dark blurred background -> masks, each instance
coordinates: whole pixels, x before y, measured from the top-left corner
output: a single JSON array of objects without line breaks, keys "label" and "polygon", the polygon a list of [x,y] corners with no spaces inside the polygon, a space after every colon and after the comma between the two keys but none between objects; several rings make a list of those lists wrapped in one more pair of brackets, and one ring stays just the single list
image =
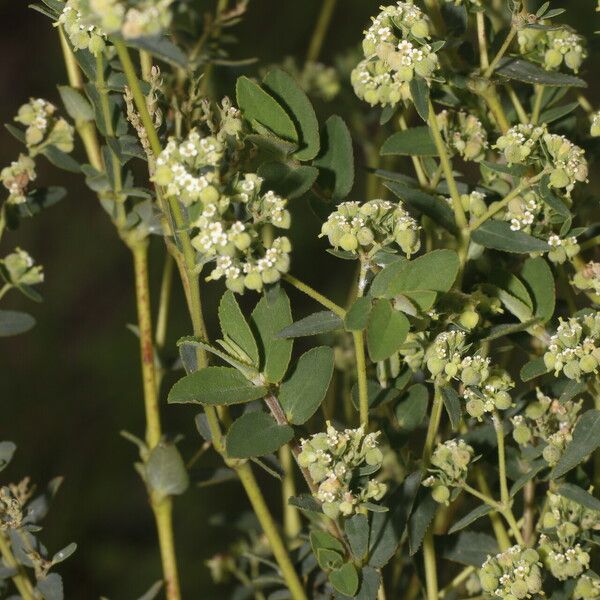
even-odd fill
[{"label": "dark blurred background", "polygon": [[[153,521],[142,484],[132,467],[137,450],[118,434],[123,428],[143,437],[144,426],[137,341],[125,326],[136,321],[130,257],[92,193],[75,177],[50,168],[41,159],[37,184],[67,186],[68,198],[3,237],[2,256],[19,244],[45,266],[44,303],[37,305],[10,293],[2,308],[21,308],[35,315],[37,327],[25,336],[0,340],[0,439],[10,439],[19,446],[16,458],[5,476],[15,479],[27,474],[42,487],[54,475],[64,475],[65,481],[54,503],[42,538],[52,553],[73,540],[80,546],[76,554],[60,567],[66,582],[66,597],[87,600],[104,595],[113,600],[130,600],[141,595],[161,575]],[[30,96],[43,97],[60,104],[56,86],[66,82],[56,31],[45,17],[29,9],[26,2],[5,0],[0,3],[0,122],[10,122],[17,110]],[[200,490],[193,487],[175,502],[175,529],[185,598],[227,598],[227,591],[213,586],[203,561],[225,549],[236,533],[213,522],[216,509],[234,518],[245,501],[237,482]],[[263,66],[290,54],[303,61],[321,1],[252,0],[243,23],[234,29],[240,43],[231,50],[236,58],[255,56]],[[314,241],[320,225],[302,200],[294,204],[294,218],[303,220],[303,238],[294,238],[293,272],[343,302],[350,266],[319,251],[316,270]],[[370,15],[377,13],[380,0],[340,0],[322,53],[323,62],[331,64],[335,56],[357,44]],[[194,408],[163,406],[164,430],[186,435],[180,447],[187,459],[201,443],[193,425]],[[566,19],[588,37],[599,28],[591,0],[552,3],[569,8]],[[169,332],[171,348],[178,337],[191,333],[180,291],[176,285]],[[9,163],[20,151],[18,143],[5,131],[0,131],[0,167]],[[205,308],[210,329],[214,331],[215,303],[222,289],[216,284],[206,285]],[[153,241],[151,287],[158,290],[163,252],[160,240]],[[216,69],[217,82],[228,94],[238,72]],[[262,475],[260,481],[277,511],[280,490]],[[304,298],[291,293],[296,317],[310,310]],[[213,3],[197,0],[198,10],[210,10]],[[588,61],[585,77],[592,75],[595,63]],[[353,195],[360,200],[360,184]],[[244,297],[246,305],[256,300]]]}]

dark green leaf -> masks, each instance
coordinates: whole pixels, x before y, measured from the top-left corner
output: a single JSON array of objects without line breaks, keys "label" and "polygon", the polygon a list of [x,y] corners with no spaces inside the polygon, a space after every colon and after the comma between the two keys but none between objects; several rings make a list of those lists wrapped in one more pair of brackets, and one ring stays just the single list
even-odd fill
[{"label": "dark green leaf", "polygon": [[258,169],[258,174],[265,179],[263,188],[271,190],[285,198],[293,199],[301,196],[311,189],[317,178],[318,174],[318,170],[316,167],[306,166],[293,167],[287,164],[279,162],[267,162],[260,165]]},{"label": "dark green leaf", "polygon": [[320,187],[327,192],[333,201],[339,201],[348,195],[352,189],[354,182],[354,155],[350,133],[343,119],[337,115],[333,115],[326,121],[321,140],[321,151],[318,157],[313,161],[313,165],[319,168],[319,176],[317,182]]},{"label": "dark green leaf", "polygon": [[401,429],[407,431],[411,431],[418,427],[423,421],[427,412],[429,401],[429,393],[427,388],[424,384],[418,383],[410,387],[405,396],[398,404],[395,409],[395,415]]},{"label": "dark green leaf", "polygon": [[94,119],[94,110],[86,97],[77,89],[67,86],[57,86],[66,111],[70,117],[76,121],[88,121]]},{"label": "dark green leaf", "polygon": [[256,83],[244,76],[238,78],[236,86],[237,103],[245,118],[251,123],[255,121],[267,128],[278,137],[298,143],[298,135],[295,127],[291,119],[281,105],[269,94]]},{"label": "dark green leaf", "polygon": [[331,311],[321,311],[312,314],[282,329],[277,335],[277,337],[284,338],[292,338],[309,336],[328,332],[343,328],[343,320]]},{"label": "dark green leaf", "polygon": [[390,155],[421,156],[438,156],[438,152],[428,127],[423,126],[408,129],[395,133],[386,140],[382,146],[380,152],[381,156]]},{"label": "dark green leaf", "polygon": [[162,442],[153,448],[151,452],[145,467],[147,482],[151,490],[162,498],[173,495],[180,495],[187,489],[189,482],[187,471],[185,465],[177,448],[174,444],[169,444]]},{"label": "dark green leaf", "polygon": [[571,500],[593,511],[600,511],[600,500],[580,487],[576,485],[568,483],[563,483],[557,490],[558,494]]},{"label": "dark green leaf", "polygon": [[536,238],[522,231],[511,231],[509,222],[494,220],[488,220],[473,232],[471,237],[473,241],[487,248],[494,249],[506,252],[517,253],[547,252],[550,248],[546,242]]},{"label": "dark green leaf", "polygon": [[482,170],[486,168],[492,171],[497,172],[503,174],[511,175],[513,177],[519,178],[526,174],[527,170],[523,165],[508,165],[501,163],[483,161],[479,164],[484,168]]},{"label": "dark green leaf", "polygon": [[240,459],[266,455],[274,452],[293,438],[295,432],[289,425],[279,425],[271,415],[261,411],[253,411],[245,413],[233,422],[227,433],[226,442],[227,455],[231,458],[236,458]]},{"label": "dark green leaf", "polygon": [[546,110],[542,112],[539,118],[539,122],[548,124],[561,118],[569,114],[575,110],[579,107],[579,102],[573,102],[568,104],[561,106],[551,108]]},{"label": "dark green leaf", "polygon": [[336,592],[335,596],[335,600],[363,600],[377,600],[379,590],[381,582],[381,576],[379,571],[369,566],[362,567],[360,574],[360,582],[358,591],[352,597]]},{"label": "dark green leaf", "polygon": [[198,403],[212,405],[227,405],[247,402],[264,397],[267,392],[266,388],[262,386],[255,386],[242,375],[238,370],[228,367],[208,367],[185,376],[176,383],[171,389],[168,396],[168,403]]},{"label": "dark green leaf", "polygon": [[535,258],[528,258],[525,262],[520,276],[527,286],[534,302],[535,311],[533,315],[542,322],[550,320],[554,314],[555,304],[555,284],[551,269],[544,258],[539,257]]},{"label": "dark green leaf", "polygon": [[580,394],[584,393],[587,389],[587,384],[583,381],[578,382],[573,380],[569,380],[562,391],[559,398],[559,402],[563,404],[568,401],[573,399]]},{"label": "dark green leaf", "polygon": [[356,514],[345,520],[344,530],[350,546],[353,555],[357,560],[362,561],[367,554],[369,543],[369,525],[368,516],[361,514]]},{"label": "dark green leaf", "polygon": [[466,515],[460,519],[448,530],[448,534],[452,534],[457,532],[463,529],[479,519],[480,518],[490,513],[492,509],[489,505],[484,504],[479,506],[471,511]]},{"label": "dark green leaf", "polygon": [[221,329],[224,336],[230,340],[239,347],[248,358],[248,362],[257,367],[259,366],[259,354],[257,345],[251,330],[241,310],[233,292],[231,290],[227,290],[222,297],[218,309],[218,316]]},{"label": "dark green leaf", "polygon": [[372,307],[372,302],[370,298],[364,297],[357,298],[348,311],[344,320],[345,328],[349,331],[359,331],[363,330],[367,327]]},{"label": "dark green leaf", "polygon": [[325,396],[333,374],[334,358],[333,350],[329,347],[318,347],[310,350],[301,356],[292,374],[280,387],[279,400],[289,422],[296,425],[304,424],[314,413],[318,408]]},{"label": "dark green leaf", "polygon": [[280,289],[275,294],[263,296],[256,306],[252,313],[252,322],[257,333],[257,339],[263,359],[261,370],[269,382],[278,383],[283,379],[290,361],[293,344],[293,340],[278,338],[278,332],[292,323],[292,317],[289,299],[284,291]]},{"label": "dark green leaf", "polygon": [[485,533],[466,531],[462,531],[456,536],[447,540],[448,546],[443,553],[443,558],[469,566],[481,567],[489,555],[493,555],[497,554],[499,550],[495,538]]},{"label": "dark green leaf", "polygon": [[497,325],[491,328],[486,336],[481,341],[491,341],[497,339],[516,333],[524,331],[537,322],[537,320],[533,319],[522,323],[506,324]]},{"label": "dark green leaf", "polygon": [[343,563],[343,558],[341,554],[335,551],[325,548],[319,548],[315,553],[319,566],[323,569],[328,570],[332,569],[337,568]]},{"label": "dark green leaf", "polygon": [[352,563],[346,563],[341,568],[333,570],[329,575],[329,581],[336,591],[346,595],[353,596],[358,589],[359,582],[358,575],[356,568]]},{"label": "dark green leaf", "polygon": [[528,470],[514,481],[509,491],[510,497],[514,497],[521,489],[541,471],[547,467],[546,461],[542,458],[533,462],[532,462]]},{"label": "dark green leaf", "polygon": [[295,152],[295,157],[301,161],[311,160],[318,154],[320,147],[320,142],[318,122],[312,104],[304,92],[292,77],[280,69],[274,69],[265,76],[263,83],[267,89],[288,112],[292,118],[299,134],[300,149]]},{"label": "dark green leaf", "polygon": [[416,109],[418,113],[425,122],[427,122],[429,115],[429,107],[430,89],[426,80],[422,77],[416,76],[410,82],[410,93]]},{"label": "dark green leaf", "polygon": [[293,496],[288,499],[288,504],[306,512],[322,513],[321,504],[310,494],[301,494],[297,496]]},{"label": "dark green leaf", "polygon": [[550,479],[555,479],[562,476],[586,459],[586,457],[600,446],[600,410],[588,410],[579,418],[573,432],[572,440],[569,444],[558,462],[550,474]]},{"label": "dark green leaf", "polygon": [[54,146],[47,146],[41,153],[55,166],[59,168],[70,172],[77,173],[81,173],[81,167],[77,161],[68,154],[60,150]]},{"label": "dark green leaf", "polygon": [[525,382],[529,381],[547,373],[548,371],[546,366],[542,357],[538,357],[540,358],[533,359],[528,362],[521,368],[520,373],[521,380]]},{"label": "dark green leaf", "polygon": [[6,337],[18,335],[29,331],[35,324],[35,319],[29,314],[17,311],[0,310],[0,337]]},{"label": "dark green leaf", "polygon": [[453,431],[457,431],[460,425],[462,413],[459,395],[454,388],[448,385],[441,387],[441,392],[444,404],[450,420],[451,426]]},{"label": "dark green leaf", "polygon": [[370,358],[373,362],[377,362],[386,359],[397,351],[404,341],[410,328],[410,324],[404,314],[398,311],[394,310],[390,302],[385,300],[378,300],[374,304],[370,317],[367,332],[367,346]]},{"label": "dark green leaf", "polygon": [[326,549],[335,551],[343,554],[345,551],[344,545],[335,537],[326,531],[316,529],[311,531],[310,536],[310,541],[314,554],[320,549]]},{"label": "dark green leaf", "polygon": [[537,84],[552,87],[587,87],[587,83],[583,80],[577,77],[554,71],[547,71],[540,66],[519,58],[508,58],[504,57],[501,61],[499,65],[496,69],[496,73],[506,78],[532,84]]},{"label": "dark green leaf", "polygon": [[429,489],[421,488],[418,494],[417,500],[415,502],[415,507],[410,517],[408,524],[409,554],[411,557],[418,551],[422,544],[424,538],[432,522],[439,505],[432,497]]},{"label": "dark green leaf", "polygon": [[148,36],[131,39],[127,39],[127,45],[146,51],[158,58],[175,67],[186,69],[188,65],[187,57],[182,50],[178,47],[168,38],[164,36]]},{"label": "dark green leaf", "polygon": [[7,441],[2,441],[0,444],[0,471],[2,471],[10,462],[16,450],[16,446],[13,442]]}]

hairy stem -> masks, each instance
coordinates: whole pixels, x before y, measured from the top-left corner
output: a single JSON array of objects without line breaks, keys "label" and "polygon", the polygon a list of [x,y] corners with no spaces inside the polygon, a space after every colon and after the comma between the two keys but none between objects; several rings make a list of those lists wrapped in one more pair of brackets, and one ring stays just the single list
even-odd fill
[{"label": "hairy stem", "polygon": [[7,568],[16,570],[16,572],[11,578],[16,588],[23,600],[38,600],[39,596],[36,592],[24,568],[17,561],[12,551],[10,543],[3,531],[0,531],[0,553]]}]

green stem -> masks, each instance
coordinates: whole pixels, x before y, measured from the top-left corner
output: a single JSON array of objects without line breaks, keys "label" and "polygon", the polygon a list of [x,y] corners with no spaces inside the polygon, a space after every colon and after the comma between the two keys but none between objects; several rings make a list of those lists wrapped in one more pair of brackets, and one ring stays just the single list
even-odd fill
[{"label": "green stem", "polygon": [[284,530],[288,543],[292,542],[297,539],[301,531],[301,519],[297,508],[289,504],[289,498],[296,496],[296,485],[294,477],[293,459],[291,450],[288,445],[283,445],[279,451],[279,458],[283,472],[282,491],[282,500],[283,514]]},{"label": "green stem", "polygon": [[14,287],[12,284],[8,283],[6,283],[0,290],[0,299],[2,299],[8,291]]},{"label": "green stem", "polygon": [[[419,157],[411,155],[411,160],[420,185],[424,188],[428,188],[429,186],[427,178]],[[408,128],[404,115],[401,115],[398,120],[400,127],[401,131],[407,130]]]},{"label": "green stem", "polygon": [[484,12],[481,11],[476,13],[476,19],[480,60],[481,71],[485,71],[489,66],[489,60],[485,27],[485,17]]},{"label": "green stem", "polygon": [[0,531],[0,552],[6,567],[10,569],[15,569],[16,573],[11,578],[16,588],[23,600],[37,600],[39,597],[21,564],[17,561],[13,553],[9,542],[3,531]]},{"label": "green stem", "polygon": [[536,91],[533,110],[531,120],[532,125],[537,125],[540,117],[541,110],[545,87],[542,85],[536,85]]},{"label": "green stem", "polygon": [[448,584],[438,593],[438,598],[443,598],[451,592],[457,588],[465,581],[476,571],[476,567],[470,566],[464,569]]},{"label": "green stem", "polygon": [[505,449],[504,430],[502,419],[500,415],[495,412],[493,416],[493,422],[496,435],[498,451],[498,464],[499,470],[500,492],[501,502],[504,507],[508,507],[510,500],[507,481]]},{"label": "green stem", "polygon": [[317,61],[335,9],[336,4],[336,0],[323,0],[320,14],[312,36],[306,58],[306,62],[313,62]]},{"label": "green stem", "polygon": [[592,105],[588,100],[583,94],[579,93],[577,97],[577,100],[580,105],[583,109],[588,115],[589,116],[593,115],[594,111],[594,109]]},{"label": "green stem", "polygon": [[529,120],[527,114],[514,89],[509,83],[505,87],[521,124],[528,124]]},{"label": "green stem", "polygon": [[345,318],[346,312],[343,308],[336,304],[307,284],[288,274],[286,274],[282,278],[296,288],[315,300],[320,304],[341,318]]},{"label": "green stem", "polygon": [[495,119],[500,130],[504,135],[510,128],[510,122],[509,122],[503,107],[499,99],[495,86],[491,86],[482,96]]},{"label": "green stem", "polygon": [[489,66],[484,73],[484,76],[487,80],[491,77],[499,63],[509,48],[513,40],[517,33],[518,29],[514,26],[512,26],[505,40],[492,61]]},{"label": "green stem", "polygon": [[430,528],[425,537],[423,543],[423,548],[426,588],[426,594],[427,600],[437,600],[439,592],[438,587],[436,556],[433,537],[433,533]]},{"label": "green stem", "polygon": [[486,504],[492,508],[497,511],[502,511],[502,506],[492,498],[486,494],[485,494],[465,483],[464,482],[461,486],[466,492],[481,500]]},{"label": "green stem", "polygon": [[364,336],[362,331],[352,331],[355,349],[357,373],[359,400],[359,405],[360,423],[366,430],[368,426],[369,416],[368,389],[367,383],[366,364],[364,345]]},{"label": "green stem", "polygon": [[158,311],[155,337],[157,350],[165,347],[171,295],[173,274],[174,270],[174,260],[171,254],[167,252],[165,255],[165,259],[162,276]]}]

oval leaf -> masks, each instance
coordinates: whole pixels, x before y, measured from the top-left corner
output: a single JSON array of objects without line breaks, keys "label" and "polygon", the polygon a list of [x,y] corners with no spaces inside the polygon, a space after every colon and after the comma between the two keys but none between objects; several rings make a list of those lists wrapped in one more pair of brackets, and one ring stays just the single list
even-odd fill
[{"label": "oval leaf", "polygon": [[278,425],[274,418],[270,415],[261,411],[245,413],[234,421],[227,433],[226,442],[227,455],[232,458],[247,458],[267,455],[277,450],[292,439],[294,435],[293,429],[287,425]]},{"label": "oval leaf", "polygon": [[387,358],[397,351],[404,341],[408,333],[410,326],[408,320],[404,314],[393,309],[390,302],[383,300],[378,300],[374,305],[370,318],[367,330],[367,346],[370,358],[374,362],[378,362]]},{"label": "oval leaf", "polygon": [[473,241],[487,248],[494,249],[506,252],[517,253],[547,252],[551,249],[546,242],[530,235],[522,231],[511,231],[509,222],[494,220],[488,220],[473,232],[471,237]]},{"label": "oval leaf", "polygon": [[259,363],[259,355],[257,345],[251,330],[241,310],[233,292],[229,290],[224,293],[219,304],[218,315],[222,333],[239,347],[247,356],[251,364],[258,367]]},{"label": "oval leaf", "polygon": [[408,129],[395,133],[385,141],[380,151],[380,155],[430,156],[438,156],[438,152],[428,127],[421,126]]}]

